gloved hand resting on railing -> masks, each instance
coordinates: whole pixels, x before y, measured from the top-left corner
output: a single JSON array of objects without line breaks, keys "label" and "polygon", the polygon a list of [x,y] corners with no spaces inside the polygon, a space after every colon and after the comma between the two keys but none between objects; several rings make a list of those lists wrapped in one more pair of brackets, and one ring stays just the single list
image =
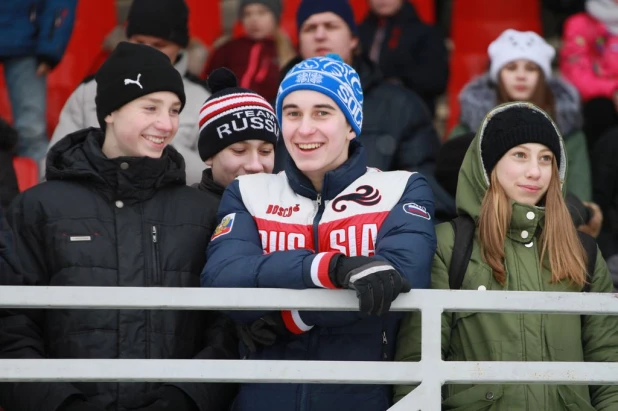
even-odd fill
[{"label": "gloved hand resting on railing", "polygon": [[332,257],[329,266],[329,278],[336,287],[354,289],[359,300],[359,308],[361,313],[372,315],[381,315],[389,311],[391,304],[401,292],[409,292],[411,287],[407,280],[388,263],[378,259],[362,256],[348,257],[342,254]]},{"label": "gloved hand resting on railing", "polygon": [[165,385],[155,390],[142,395],[134,400],[132,405],[128,409],[132,411],[199,411],[194,401],[180,389],[173,386]]},{"label": "gloved hand resting on railing", "polygon": [[242,324],[237,326],[238,339],[243,342],[247,348],[251,353],[255,353],[257,349],[258,345],[263,346],[269,346],[274,344],[279,338],[293,336],[294,334],[287,329],[280,313],[274,313],[265,316],[255,321],[249,325]]}]

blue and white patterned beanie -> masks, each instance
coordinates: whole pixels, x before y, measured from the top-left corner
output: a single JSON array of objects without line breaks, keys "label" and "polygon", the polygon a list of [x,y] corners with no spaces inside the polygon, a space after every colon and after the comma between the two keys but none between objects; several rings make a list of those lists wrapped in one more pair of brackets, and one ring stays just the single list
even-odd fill
[{"label": "blue and white patterned beanie", "polygon": [[331,98],[340,108],[358,137],[361,132],[363,120],[363,92],[360,79],[356,71],[342,60],[337,54],[328,54],[327,56],[315,57],[304,60],[293,67],[285,77],[280,86],[276,100],[276,110],[278,121],[282,125],[282,107],[283,101],[288,94],[298,90],[310,90],[319,92]]}]

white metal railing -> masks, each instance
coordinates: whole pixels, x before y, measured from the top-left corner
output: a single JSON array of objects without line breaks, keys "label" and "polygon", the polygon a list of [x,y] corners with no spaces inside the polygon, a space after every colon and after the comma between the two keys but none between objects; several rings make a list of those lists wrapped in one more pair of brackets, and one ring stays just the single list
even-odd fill
[{"label": "white metal railing", "polygon": [[[390,409],[434,411],[441,408],[441,385],[448,383],[524,383],[618,385],[618,363],[516,362],[446,362],[441,360],[441,313],[458,311],[579,314],[598,315],[618,315],[618,294],[414,290],[408,294],[403,294],[392,304],[392,311],[422,311],[422,360],[417,363],[371,362],[350,362],[211,360],[116,360],[18,359],[0,360],[0,381],[151,381],[311,383],[420,384],[418,388]],[[74,309],[265,310],[293,309],[331,311],[354,311],[358,309],[358,301],[353,292],[336,290],[227,289],[130,288],[86,287],[10,287],[0,287],[0,308]]]}]

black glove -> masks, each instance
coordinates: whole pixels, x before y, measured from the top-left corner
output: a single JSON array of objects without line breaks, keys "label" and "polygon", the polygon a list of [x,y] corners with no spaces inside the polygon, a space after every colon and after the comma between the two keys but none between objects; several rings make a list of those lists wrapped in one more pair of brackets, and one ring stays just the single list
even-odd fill
[{"label": "black glove", "polygon": [[293,336],[294,334],[287,329],[280,313],[274,313],[265,316],[255,321],[249,325],[237,325],[237,331],[240,341],[242,341],[251,353],[255,353],[258,346],[270,346],[274,344],[278,338]]},{"label": "black glove", "polygon": [[165,385],[153,391],[143,394],[132,403],[140,405],[134,405],[133,408],[129,407],[128,409],[134,411],[200,411],[193,400],[180,389],[173,386]]},{"label": "black glove", "polygon": [[334,285],[338,287],[347,288],[356,290],[359,301],[360,312],[370,315],[381,315],[389,311],[391,304],[401,292],[409,292],[411,287],[407,280],[400,275],[391,265],[383,261],[363,256],[348,257],[342,254],[332,258],[329,265],[329,276]]},{"label": "black glove", "polygon": [[91,403],[86,401],[81,398],[77,397],[71,397],[64,402],[63,402],[61,406],[56,411],[104,411],[104,408]]}]

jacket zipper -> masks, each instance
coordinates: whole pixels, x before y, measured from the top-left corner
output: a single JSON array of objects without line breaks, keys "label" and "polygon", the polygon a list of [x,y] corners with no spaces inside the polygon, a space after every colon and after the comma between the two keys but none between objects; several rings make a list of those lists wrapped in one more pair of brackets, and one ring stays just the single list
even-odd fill
[{"label": "jacket zipper", "polygon": [[[317,211],[315,216],[313,220],[313,227],[314,243],[315,253],[320,253],[319,244],[319,239],[318,232],[319,222],[321,218],[324,211],[324,205],[322,201],[322,197],[321,193],[318,193],[316,199],[317,206]],[[300,411],[304,411],[308,408],[309,390],[309,384],[301,384],[300,407]],[[317,334],[314,332],[310,333],[308,346],[306,351],[310,354],[314,345],[314,341],[317,337]]]},{"label": "jacket zipper", "polygon": [[152,285],[161,285],[160,267],[159,254],[158,231],[156,226],[152,226],[152,240],[153,262],[153,269],[152,280],[153,278]]},{"label": "jacket zipper", "polygon": [[388,341],[385,328],[382,331],[382,358],[380,358],[384,361],[387,361],[388,359]]}]

